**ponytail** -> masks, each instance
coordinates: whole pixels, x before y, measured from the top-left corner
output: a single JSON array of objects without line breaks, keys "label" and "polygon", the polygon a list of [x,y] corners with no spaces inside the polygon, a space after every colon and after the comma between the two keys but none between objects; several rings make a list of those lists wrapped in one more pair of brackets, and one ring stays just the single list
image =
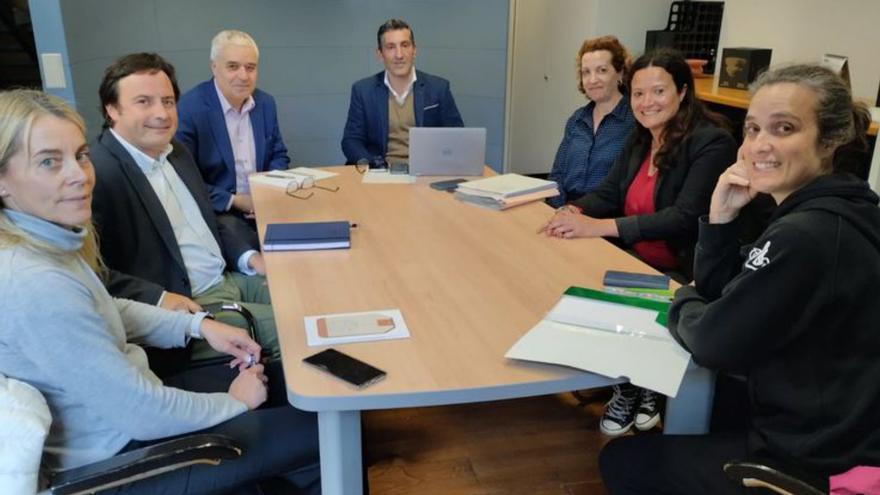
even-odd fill
[{"label": "ponytail", "polygon": [[867,137],[868,128],[871,122],[871,116],[865,104],[853,101],[851,109],[854,135],[851,140],[837,147],[832,158],[832,168],[835,173],[852,173],[859,176],[866,176],[866,171],[862,169],[866,161],[869,147]]}]

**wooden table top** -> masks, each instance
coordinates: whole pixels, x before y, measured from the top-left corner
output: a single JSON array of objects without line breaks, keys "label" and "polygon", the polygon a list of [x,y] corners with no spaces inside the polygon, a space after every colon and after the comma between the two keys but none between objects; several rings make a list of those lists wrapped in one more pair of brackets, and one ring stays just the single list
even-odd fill
[{"label": "wooden table top", "polygon": [[[721,87],[718,86],[715,78],[699,78],[694,80],[695,86],[696,96],[701,100],[746,110],[749,104],[749,95],[748,91]],[[872,121],[868,130],[869,135],[876,136],[878,132],[878,122]]]},{"label": "wooden table top", "polygon": [[[541,201],[499,212],[456,201],[451,194],[431,189],[427,183],[441,178],[421,178],[417,184],[363,184],[353,166],[325,168],[340,174],[319,184],[341,186],[337,193],[319,190],[307,201],[289,197],[280,189],[255,183],[252,187],[261,237],[267,223],[344,220],[358,224],[351,232],[351,248],[341,250],[265,253],[265,257],[288,387],[293,405],[312,404],[323,398],[367,397],[356,409],[384,408],[378,404],[417,405],[400,397],[482,390],[565,379],[583,373],[555,366],[510,361],[503,357],[508,348],[547,313],[570,285],[600,288],[606,269],[657,273],[651,268],[602,239],[560,240],[535,233],[554,211]],[[300,362],[303,358],[324,348],[306,346],[303,316],[387,309],[400,309],[412,336],[407,339],[340,345],[334,347],[388,372],[385,380],[359,391]],[[431,403],[458,402],[452,398]]]}]

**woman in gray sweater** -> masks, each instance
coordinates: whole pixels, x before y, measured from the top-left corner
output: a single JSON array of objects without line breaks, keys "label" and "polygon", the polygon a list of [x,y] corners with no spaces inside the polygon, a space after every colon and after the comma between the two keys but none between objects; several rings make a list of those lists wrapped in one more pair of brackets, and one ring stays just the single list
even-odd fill
[{"label": "woman in gray sweater", "polygon": [[[132,301],[111,298],[102,284],[97,242],[91,224],[91,192],[95,182],[82,119],[61,100],[37,91],[19,90],[0,93],[0,299],[5,317],[0,324],[0,373],[33,385],[45,396],[54,420],[44,447],[44,469],[66,469],[106,458],[119,452],[174,436],[200,430],[229,434],[243,446],[243,457],[216,467],[195,466],[134,484],[126,493],[213,493],[245,489],[269,478],[278,486],[277,476],[318,492],[317,435],[314,416],[284,405],[283,381],[275,376],[281,397],[269,397],[270,403],[283,407],[255,409],[267,402],[266,382],[279,373],[280,366],[248,365],[259,360],[260,347],[242,330],[205,318],[205,314],[171,312]],[[142,346],[183,347],[190,338],[204,338],[217,351],[232,355],[231,370],[222,366],[192,371],[163,384],[150,370]]]}]

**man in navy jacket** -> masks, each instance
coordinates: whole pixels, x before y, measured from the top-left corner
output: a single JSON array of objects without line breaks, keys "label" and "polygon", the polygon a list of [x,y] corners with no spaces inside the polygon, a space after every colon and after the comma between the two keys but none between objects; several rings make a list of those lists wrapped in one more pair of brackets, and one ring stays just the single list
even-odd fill
[{"label": "man in navy jacket", "polygon": [[175,138],[186,146],[193,156],[207,185],[211,202],[216,213],[230,211],[248,219],[253,219],[253,207],[247,177],[250,173],[287,168],[290,161],[278,125],[276,105],[272,96],[256,88],[259,53],[257,45],[246,32],[225,29],[212,39],[210,58],[213,78],[199,84],[182,96],[178,104],[179,126]]},{"label": "man in navy jacket", "polygon": [[377,36],[378,45],[377,56],[385,65],[384,71],[356,82],[352,87],[350,106],[342,140],[342,150],[349,165],[363,159],[372,162],[378,159],[391,163],[408,162],[408,131],[410,127],[462,127],[463,123],[450,90],[448,80],[415,70],[414,65],[416,50],[412,29],[403,21],[393,18],[385,22],[379,29]]}]

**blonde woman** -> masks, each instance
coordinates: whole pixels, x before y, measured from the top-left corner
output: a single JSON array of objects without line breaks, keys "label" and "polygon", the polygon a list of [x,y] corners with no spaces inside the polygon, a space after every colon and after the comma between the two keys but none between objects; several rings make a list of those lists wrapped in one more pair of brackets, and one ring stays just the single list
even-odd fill
[{"label": "blonde woman", "polygon": [[[267,401],[266,381],[282,385],[275,366],[249,365],[260,359],[260,347],[242,330],[206,319],[204,314],[175,313],[133,301],[111,298],[102,284],[97,244],[91,224],[91,195],[95,180],[82,119],[61,100],[37,91],[19,90],[0,93],[0,298],[5,316],[0,324],[0,373],[33,385],[45,396],[54,420],[44,448],[44,469],[71,468],[173,436],[201,430],[233,436],[245,450],[242,458],[215,468],[191,467],[128,486],[125,493],[213,493],[246,488],[268,478],[303,481],[292,474],[307,465],[315,472],[308,483],[313,491],[317,489],[317,437],[314,417],[289,407],[256,409]],[[163,347],[183,347],[190,338],[204,338],[215,350],[232,355],[231,369],[221,366],[188,372],[162,383],[149,369],[140,343]],[[283,393],[280,401],[269,396],[270,402],[283,404]]]}]

